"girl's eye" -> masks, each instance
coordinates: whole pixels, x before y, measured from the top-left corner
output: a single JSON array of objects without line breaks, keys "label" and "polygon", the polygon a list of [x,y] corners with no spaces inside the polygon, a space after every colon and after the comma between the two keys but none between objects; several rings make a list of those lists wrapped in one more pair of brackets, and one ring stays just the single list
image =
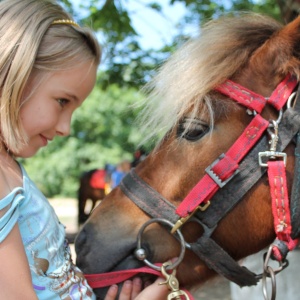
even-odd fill
[{"label": "girl's eye", "polygon": [[189,141],[196,141],[203,137],[209,130],[209,128],[208,124],[196,119],[192,119],[186,118],[179,123],[177,130],[177,137],[183,138]]},{"label": "girl's eye", "polygon": [[65,107],[69,102],[69,100],[67,99],[61,98],[57,100],[61,107]]}]

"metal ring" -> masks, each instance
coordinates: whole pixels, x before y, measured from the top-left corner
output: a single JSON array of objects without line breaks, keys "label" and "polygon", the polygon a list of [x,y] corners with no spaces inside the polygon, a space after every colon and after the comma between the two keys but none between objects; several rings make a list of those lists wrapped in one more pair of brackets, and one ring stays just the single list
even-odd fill
[{"label": "metal ring", "polygon": [[[175,227],[173,223],[165,219],[159,218],[153,218],[146,222],[140,229],[137,238],[137,247],[136,252],[137,252],[141,251],[145,253],[143,248],[141,247],[142,241],[142,235],[146,227],[153,223],[162,223],[168,225],[172,228]],[[179,229],[176,231],[180,241],[181,247],[181,251],[179,256],[177,260],[166,268],[168,270],[172,270],[174,269],[180,264],[184,257],[186,245],[185,247],[185,241],[183,236],[180,230]],[[160,267],[153,264],[147,260],[146,255],[145,255],[141,258],[142,257],[137,257],[138,259],[143,260],[145,264],[155,270],[160,271],[161,269]]]},{"label": "metal ring", "polygon": [[271,296],[270,300],[275,300],[276,296],[276,282],[275,273],[271,267],[269,265],[266,270],[264,270],[262,278],[262,284],[264,299],[267,300],[269,299],[268,296],[266,278],[269,277],[270,277],[271,281],[271,285],[272,289],[271,292]]},{"label": "metal ring", "polygon": [[287,101],[287,108],[294,108],[295,102],[293,102],[295,99],[295,95],[296,97],[297,92],[293,92],[289,97]]},{"label": "metal ring", "polygon": [[[268,251],[264,256],[264,266],[263,264],[264,271],[268,272],[268,264],[270,260],[272,253],[274,245],[276,248],[276,245],[275,244],[271,244],[269,247]],[[272,268],[272,270],[275,274],[279,273],[285,268],[288,266],[288,261],[286,260],[284,261],[277,261],[279,265],[279,267],[274,270]]]}]

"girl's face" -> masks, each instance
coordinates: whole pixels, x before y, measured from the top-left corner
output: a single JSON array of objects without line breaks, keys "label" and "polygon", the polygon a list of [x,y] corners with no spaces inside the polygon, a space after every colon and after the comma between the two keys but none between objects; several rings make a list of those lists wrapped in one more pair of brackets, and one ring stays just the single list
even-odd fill
[{"label": "girl's face", "polygon": [[56,136],[69,136],[71,119],[73,113],[83,102],[92,90],[95,84],[97,67],[89,62],[85,62],[71,69],[64,71],[53,72],[35,89],[33,93],[31,89],[34,87],[34,80],[30,80],[24,94],[23,100],[20,111],[20,116],[23,128],[28,137],[28,143],[19,152],[13,154],[19,157],[31,157],[42,147],[43,147]]}]

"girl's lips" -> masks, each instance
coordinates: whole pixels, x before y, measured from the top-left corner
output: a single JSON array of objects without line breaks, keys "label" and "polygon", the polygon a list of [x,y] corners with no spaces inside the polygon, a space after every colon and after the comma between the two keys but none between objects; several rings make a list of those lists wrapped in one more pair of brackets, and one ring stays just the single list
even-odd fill
[{"label": "girl's lips", "polygon": [[41,135],[40,135],[42,140],[43,146],[47,146],[48,142],[48,140],[45,136]]}]

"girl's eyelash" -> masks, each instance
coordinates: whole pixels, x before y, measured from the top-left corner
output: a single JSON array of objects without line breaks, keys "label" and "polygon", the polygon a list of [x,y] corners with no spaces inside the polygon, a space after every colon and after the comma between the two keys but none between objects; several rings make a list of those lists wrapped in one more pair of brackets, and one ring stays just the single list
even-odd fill
[{"label": "girl's eyelash", "polygon": [[69,102],[71,102],[67,99],[63,98],[60,98],[57,100],[59,104],[63,107]]}]

